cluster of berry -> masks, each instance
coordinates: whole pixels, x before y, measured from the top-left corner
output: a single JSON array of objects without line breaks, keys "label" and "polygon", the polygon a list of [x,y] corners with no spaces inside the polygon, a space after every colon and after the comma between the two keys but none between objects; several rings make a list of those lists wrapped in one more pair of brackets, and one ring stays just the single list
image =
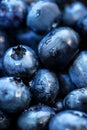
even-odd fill
[{"label": "cluster of berry", "polygon": [[86,45],[87,35],[87,10],[86,1],[81,1],[71,0],[67,2],[67,0],[0,0],[0,130],[10,130],[8,129],[17,130],[87,130],[87,49]]}]

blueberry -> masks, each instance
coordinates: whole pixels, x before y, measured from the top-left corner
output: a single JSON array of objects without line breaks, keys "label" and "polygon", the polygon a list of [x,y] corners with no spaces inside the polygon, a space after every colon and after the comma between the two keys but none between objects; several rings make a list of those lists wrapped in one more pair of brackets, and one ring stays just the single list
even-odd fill
[{"label": "blueberry", "polygon": [[68,110],[70,111],[64,111],[59,113],[51,119],[49,126],[49,130],[87,130],[87,114],[83,113],[83,112],[71,110],[72,111]]},{"label": "blueberry", "polygon": [[79,18],[81,19],[77,21],[77,27],[80,33],[84,35],[87,35],[87,15],[83,16],[82,18]]},{"label": "blueberry", "polygon": [[15,28],[20,26],[23,21],[24,18],[26,13],[26,6],[25,6],[23,1],[19,0],[2,0],[0,4],[0,27],[7,28],[11,28],[15,27]]},{"label": "blueberry", "polygon": [[14,114],[14,113],[18,113],[20,112],[29,106],[31,99],[31,94],[29,90],[30,89],[26,87],[20,79],[21,78],[6,77],[2,77],[4,78],[0,78],[0,109],[6,112]]},{"label": "blueberry", "polygon": [[38,71],[33,79],[29,84],[31,89],[32,95],[35,101],[38,102],[49,104],[53,102],[57,96],[57,95],[59,91],[59,83],[57,78],[55,74],[55,73],[52,72],[52,71],[45,69],[42,69],[38,70]]},{"label": "blueberry", "polygon": [[7,50],[4,56],[3,62],[4,68],[8,75],[13,76],[26,78],[26,77],[28,78],[32,76],[37,70],[38,66],[39,66],[38,59],[35,53],[30,47],[22,45],[17,45],[19,46],[12,47]]},{"label": "blueberry", "polygon": [[5,130],[9,129],[10,125],[11,122],[9,116],[8,118],[7,114],[1,111],[0,112],[0,130]]},{"label": "blueberry", "polygon": [[34,3],[35,2],[42,1],[46,1],[55,2],[55,0],[24,0],[24,2],[28,5],[30,5]]},{"label": "blueberry", "polygon": [[65,109],[73,109],[82,111],[87,112],[87,86],[86,88],[82,88],[74,90],[68,94],[65,98],[63,102]]},{"label": "blueberry", "polygon": [[54,28],[59,24],[61,15],[60,11],[56,4],[52,2],[46,1],[48,2],[44,1],[38,1],[40,2],[36,2],[35,5],[34,3],[28,13],[27,18],[27,26],[28,26],[32,29],[37,32],[47,32],[53,28]]},{"label": "blueberry", "polygon": [[55,114],[54,112],[50,107],[46,106],[37,105],[37,106],[30,107],[28,110],[21,114],[19,118],[17,123],[18,125],[19,130],[33,130],[31,129],[36,130],[47,130],[48,126],[48,124],[50,120]]},{"label": "blueberry", "polygon": [[87,51],[81,51],[77,57],[73,62],[74,63],[70,66],[69,70],[69,74],[73,83],[78,87],[76,88],[87,87]]},{"label": "blueberry", "polygon": [[63,16],[63,20],[66,25],[72,26],[76,24],[76,23],[79,19],[87,14],[87,10],[85,6],[82,2],[74,1],[76,2],[72,2],[72,4],[66,5],[64,8]]},{"label": "blueberry", "polygon": [[58,28],[51,32],[42,39],[38,46],[38,52],[40,59],[45,66],[52,69],[60,71],[65,69],[66,67],[77,53],[79,49],[79,37],[77,33],[71,28],[67,27],[62,27]]},{"label": "blueberry", "polygon": [[59,79],[60,87],[61,95],[65,96],[66,95],[71,91],[75,89],[76,87],[73,83],[68,73],[61,73],[63,74],[59,74]]}]

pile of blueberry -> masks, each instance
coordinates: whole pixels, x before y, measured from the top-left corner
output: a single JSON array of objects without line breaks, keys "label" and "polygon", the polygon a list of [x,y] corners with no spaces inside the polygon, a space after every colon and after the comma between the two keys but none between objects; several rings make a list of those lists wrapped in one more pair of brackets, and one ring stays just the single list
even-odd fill
[{"label": "pile of blueberry", "polygon": [[74,0],[57,0],[0,0],[0,130],[64,130],[87,130],[87,48],[86,44],[87,40],[87,0],[80,1]]}]

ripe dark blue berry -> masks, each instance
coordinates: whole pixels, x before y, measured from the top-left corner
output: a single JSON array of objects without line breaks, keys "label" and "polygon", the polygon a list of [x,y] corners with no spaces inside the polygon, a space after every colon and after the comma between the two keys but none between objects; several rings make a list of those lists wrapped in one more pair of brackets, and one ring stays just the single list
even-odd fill
[{"label": "ripe dark blue berry", "polygon": [[25,77],[29,78],[30,77],[36,72],[39,65],[37,56],[36,55],[34,51],[34,49],[33,51],[30,47],[22,45],[19,45],[8,49],[5,54],[4,57],[3,62],[4,68],[8,75],[13,76]]},{"label": "ripe dark blue berry", "polygon": [[63,102],[65,109],[71,109],[80,110],[86,112],[87,112],[87,86],[86,88],[82,88],[74,90],[68,94],[65,98]]},{"label": "ripe dark blue berry", "polygon": [[29,90],[30,89],[26,87],[20,79],[21,78],[6,77],[2,77],[4,78],[0,78],[0,109],[5,111],[6,112],[15,114],[14,113],[22,112],[21,111],[23,110],[29,106],[31,99],[31,94]]},{"label": "ripe dark blue berry", "polygon": [[47,127],[48,129],[48,124],[50,120],[55,114],[55,113],[50,107],[46,106],[38,105],[39,106],[35,106],[31,107],[21,115],[20,116],[18,120],[18,124],[17,122],[19,130],[48,130]]},{"label": "ripe dark blue berry", "polygon": [[79,37],[77,33],[72,29],[68,27],[61,27],[57,29],[56,29],[53,31],[49,33],[42,39],[38,47],[38,52],[40,59],[45,65],[47,67],[55,70],[59,70],[60,71],[65,69],[65,68],[70,62],[77,53],[79,49]]},{"label": "ripe dark blue berry", "polygon": [[87,51],[82,51],[82,53],[81,51],[75,60],[74,60],[72,65],[70,66],[69,70],[69,74],[73,83],[78,87],[76,88],[87,87]]},{"label": "ripe dark blue berry", "polygon": [[2,0],[0,3],[0,27],[8,28],[19,27],[23,21],[24,18],[26,13],[26,6],[25,6],[23,1],[19,0]]},{"label": "ripe dark blue berry", "polygon": [[72,2],[72,4],[70,5],[65,6],[64,9],[63,18],[64,22],[66,25],[70,25],[71,26],[76,24],[76,23],[79,19],[87,14],[87,10],[84,4],[80,2]]},{"label": "ripe dark blue berry", "polygon": [[59,83],[57,78],[55,74],[56,73],[54,73],[49,70],[45,69],[42,69],[38,71],[33,79],[29,84],[31,89],[32,95],[35,101],[38,102],[49,104],[53,102],[57,96],[57,95],[59,91]]},{"label": "ripe dark blue berry", "polygon": [[59,24],[61,15],[60,11],[57,5],[54,3],[47,1],[40,1],[32,5],[31,10],[29,10],[27,18],[27,26],[28,26],[34,30],[34,31],[39,32],[46,32],[52,29],[53,28],[54,28]]},{"label": "ripe dark blue berry", "polygon": [[71,110],[72,111],[64,111],[59,113],[51,119],[49,126],[49,130],[87,130],[87,114],[84,113],[79,111],[75,111]]}]

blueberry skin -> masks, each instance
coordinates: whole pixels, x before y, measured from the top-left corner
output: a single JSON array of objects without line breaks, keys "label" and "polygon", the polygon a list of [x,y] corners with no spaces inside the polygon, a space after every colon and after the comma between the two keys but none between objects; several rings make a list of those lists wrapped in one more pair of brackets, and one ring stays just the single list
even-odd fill
[{"label": "blueberry skin", "polygon": [[17,45],[19,46],[15,46],[8,49],[5,54],[3,60],[3,64],[4,68],[8,75],[13,76],[25,78],[27,78],[25,77],[29,78],[36,72],[39,66],[38,58],[37,57],[35,52],[30,47],[23,45]]},{"label": "blueberry skin", "polygon": [[64,96],[68,94],[68,93],[78,87],[75,86],[75,83],[74,85],[68,73],[62,73],[60,74],[59,75],[59,81],[61,94]]},{"label": "blueberry skin", "polygon": [[38,46],[38,52],[40,59],[44,65],[48,68],[60,71],[64,70],[65,68],[70,62],[77,53],[79,49],[79,36],[72,28],[66,27],[60,27],[49,33],[42,39]]},{"label": "blueberry skin", "polygon": [[70,66],[69,70],[69,74],[73,83],[77,86],[77,88],[87,87],[87,51],[81,51],[77,57],[74,61],[72,65]]},{"label": "blueberry skin", "polygon": [[45,69],[42,69],[38,70],[38,71],[31,82],[29,82],[29,84],[32,94],[33,99],[34,97],[34,101],[42,103],[49,104],[53,102],[57,96],[59,91],[59,83],[57,78],[55,74],[55,73],[52,72],[52,71]]},{"label": "blueberry skin", "polygon": [[77,24],[77,28],[80,33],[84,35],[87,35],[87,15],[83,16],[79,21],[78,19],[76,26]]},{"label": "blueberry skin", "polygon": [[87,14],[87,10],[84,4],[80,2],[72,2],[72,4],[65,6],[63,14],[63,20],[66,25],[72,26],[76,24],[76,23],[79,19]]},{"label": "blueberry skin", "polygon": [[26,14],[26,7],[23,1],[19,0],[3,0],[5,1],[2,0],[0,4],[0,27],[5,28],[3,29],[8,28],[12,28],[13,27],[14,28],[18,28],[22,23]]},{"label": "blueberry skin", "polygon": [[34,3],[35,2],[42,1],[46,1],[55,2],[57,0],[24,0],[24,2],[28,5],[30,5]]},{"label": "blueberry skin", "polygon": [[32,5],[31,10],[29,10],[27,17],[27,18],[26,22],[28,27],[30,27],[33,31],[38,32],[47,32],[51,30],[51,29],[56,27],[59,23],[61,18],[61,14],[59,9],[57,5],[55,3],[47,1],[48,2],[44,1],[39,1]]},{"label": "blueberry skin", "polygon": [[32,31],[26,31],[22,30],[24,31],[20,32],[16,35],[17,42],[22,43],[25,45],[29,46],[30,47],[36,52],[37,52],[37,48],[38,44],[43,37],[43,35],[38,34]]},{"label": "blueberry skin", "polygon": [[0,109],[6,112],[13,114],[21,112],[23,110],[29,106],[31,99],[31,94],[29,88],[25,86],[21,80],[19,79],[21,78],[6,77],[2,77],[4,78],[0,78]]},{"label": "blueberry skin", "polygon": [[87,112],[87,86],[86,88],[82,88],[74,90],[68,94],[65,98],[63,102],[65,109],[71,109],[80,110],[84,112]]},{"label": "blueberry skin", "polygon": [[65,111],[59,113],[51,119],[50,123],[49,124],[49,130],[87,130],[87,114],[79,111],[69,110]]},{"label": "blueberry skin", "polygon": [[10,119],[4,112],[0,111],[0,130],[5,130],[9,129],[11,123]]},{"label": "blueberry skin", "polygon": [[28,110],[21,114],[19,118],[17,123],[18,125],[18,130],[33,130],[31,129],[36,130],[47,130],[48,126],[48,124],[50,120],[55,114],[55,113],[50,107],[46,106],[37,105],[39,106],[34,106],[29,108]]}]

